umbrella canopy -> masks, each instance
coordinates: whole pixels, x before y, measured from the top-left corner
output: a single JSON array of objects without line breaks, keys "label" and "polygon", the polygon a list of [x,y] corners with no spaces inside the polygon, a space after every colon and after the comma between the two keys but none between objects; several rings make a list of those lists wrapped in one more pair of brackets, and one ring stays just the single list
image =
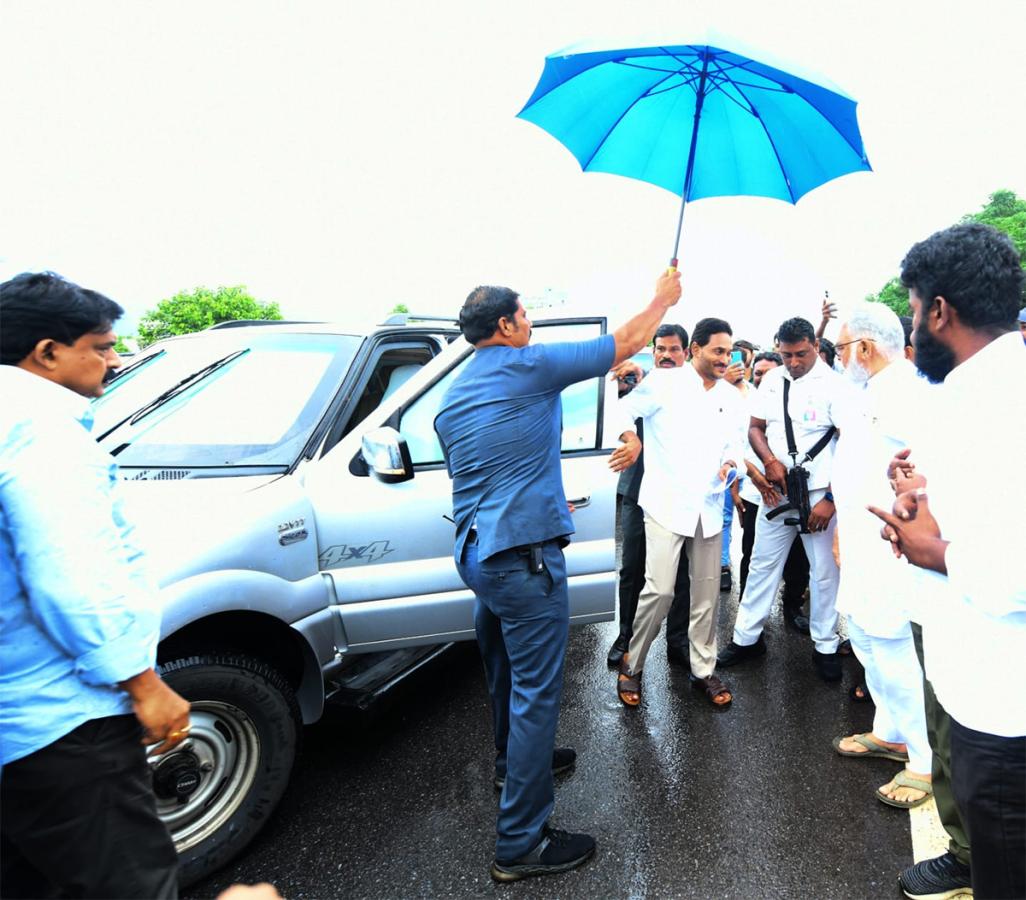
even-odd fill
[{"label": "umbrella canopy", "polygon": [[714,196],[747,195],[778,198],[792,203],[822,183],[851,172],[870,169],[856,120],[856,102],[832,85],[761,62],[737,50],[705,43],[572,52],[574,47],[548,56],[535,92],[518,115],[546,130],[572,152],[584,170],[622,175],[661,186],[688,201]]}]

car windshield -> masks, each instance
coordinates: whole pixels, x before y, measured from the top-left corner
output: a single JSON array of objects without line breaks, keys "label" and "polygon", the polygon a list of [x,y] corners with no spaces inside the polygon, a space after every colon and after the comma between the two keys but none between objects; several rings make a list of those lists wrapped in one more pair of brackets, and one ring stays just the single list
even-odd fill
[{"label": "car windshield", "polygon": [[121,467],[176,467],[191,468],[258,467],[272,471],[285,471],[298,457],[349,368],[362,339],[356,336],[294,333],[261,333],[255,330],[229,329],[161,343],[143,352],[126,373],[116,378],[93,404],[94,432],[102,447],[113,454]]}]

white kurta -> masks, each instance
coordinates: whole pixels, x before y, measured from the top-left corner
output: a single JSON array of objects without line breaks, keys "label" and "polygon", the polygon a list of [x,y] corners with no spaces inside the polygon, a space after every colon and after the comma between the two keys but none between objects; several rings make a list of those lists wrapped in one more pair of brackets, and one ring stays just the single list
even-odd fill
[{"label": "white kurta", "polygon": [[915,590],[914,576],[905,562],[894,557],[880,539],[881,521],[865,508],[870,504],[889,511],[895,500],[887,478],[887,466],[897,451],[910,446],[913,416],[920,415],[932,390],[908,361],[899,358],[870,379],[860,397],[861,403],[855,415],[845,418],[835,453],[832,477],[841,565],[837,610],[857,618],[862,630],[875,637],[896,637],[906,631],[910,619],[909,602]]}]

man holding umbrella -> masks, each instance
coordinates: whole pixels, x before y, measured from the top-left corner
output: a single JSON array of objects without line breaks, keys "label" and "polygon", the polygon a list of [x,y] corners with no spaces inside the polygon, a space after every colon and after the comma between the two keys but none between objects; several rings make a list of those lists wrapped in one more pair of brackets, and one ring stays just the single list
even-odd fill
[{"label": "man holding umbrella", "polygon": [[504,287],[478,287],[468,296],[459,317],[464,337],[477,348],[474,357],[445,394],[435,425],[453,483],[453,511],[456,524],[455,559],[461,577],[476,595],[475,624],[491,696],[496,750],[496,785],[502,785],[492,877],[501,882],[566,871],[584,863],[596,850],[593,837],[554,829],[547,823],[554,804],[553,772],[571,769],[576,755],[570,748],[554,749],[569,621],[568,589],[562,549],[574,531],[562,484],[560,454],[561,413],[560,392],[570,384],[600,376],[641,349],[650,341],[666,311],[677,303],[681,293],[679,273],[672,269],[659,277],[654,298],[643,310],[614,332],[586,342],[530,345],[531,324],[516,292]]}]

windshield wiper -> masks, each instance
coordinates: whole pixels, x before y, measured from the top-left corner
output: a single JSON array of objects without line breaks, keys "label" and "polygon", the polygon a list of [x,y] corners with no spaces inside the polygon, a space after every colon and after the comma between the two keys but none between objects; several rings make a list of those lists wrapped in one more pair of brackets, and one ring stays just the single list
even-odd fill
[{"label": "windshield wiper", "polygon": [[108,389],[119,379],[130,374],[167,354],[167,351],[162,349],[157,352],[132,361],[129,365],[119,369],[113,370],[113,375],[106,383]]},{"label": "windshield wiper", "polygon": [[189,375],[155,398],[118,422],[95,439],[100,442],[126,423],[135,424],[175,397],[184,392],[187,388],[250,351],[248,347],[234,352],[209,364],[201,369]]}]

